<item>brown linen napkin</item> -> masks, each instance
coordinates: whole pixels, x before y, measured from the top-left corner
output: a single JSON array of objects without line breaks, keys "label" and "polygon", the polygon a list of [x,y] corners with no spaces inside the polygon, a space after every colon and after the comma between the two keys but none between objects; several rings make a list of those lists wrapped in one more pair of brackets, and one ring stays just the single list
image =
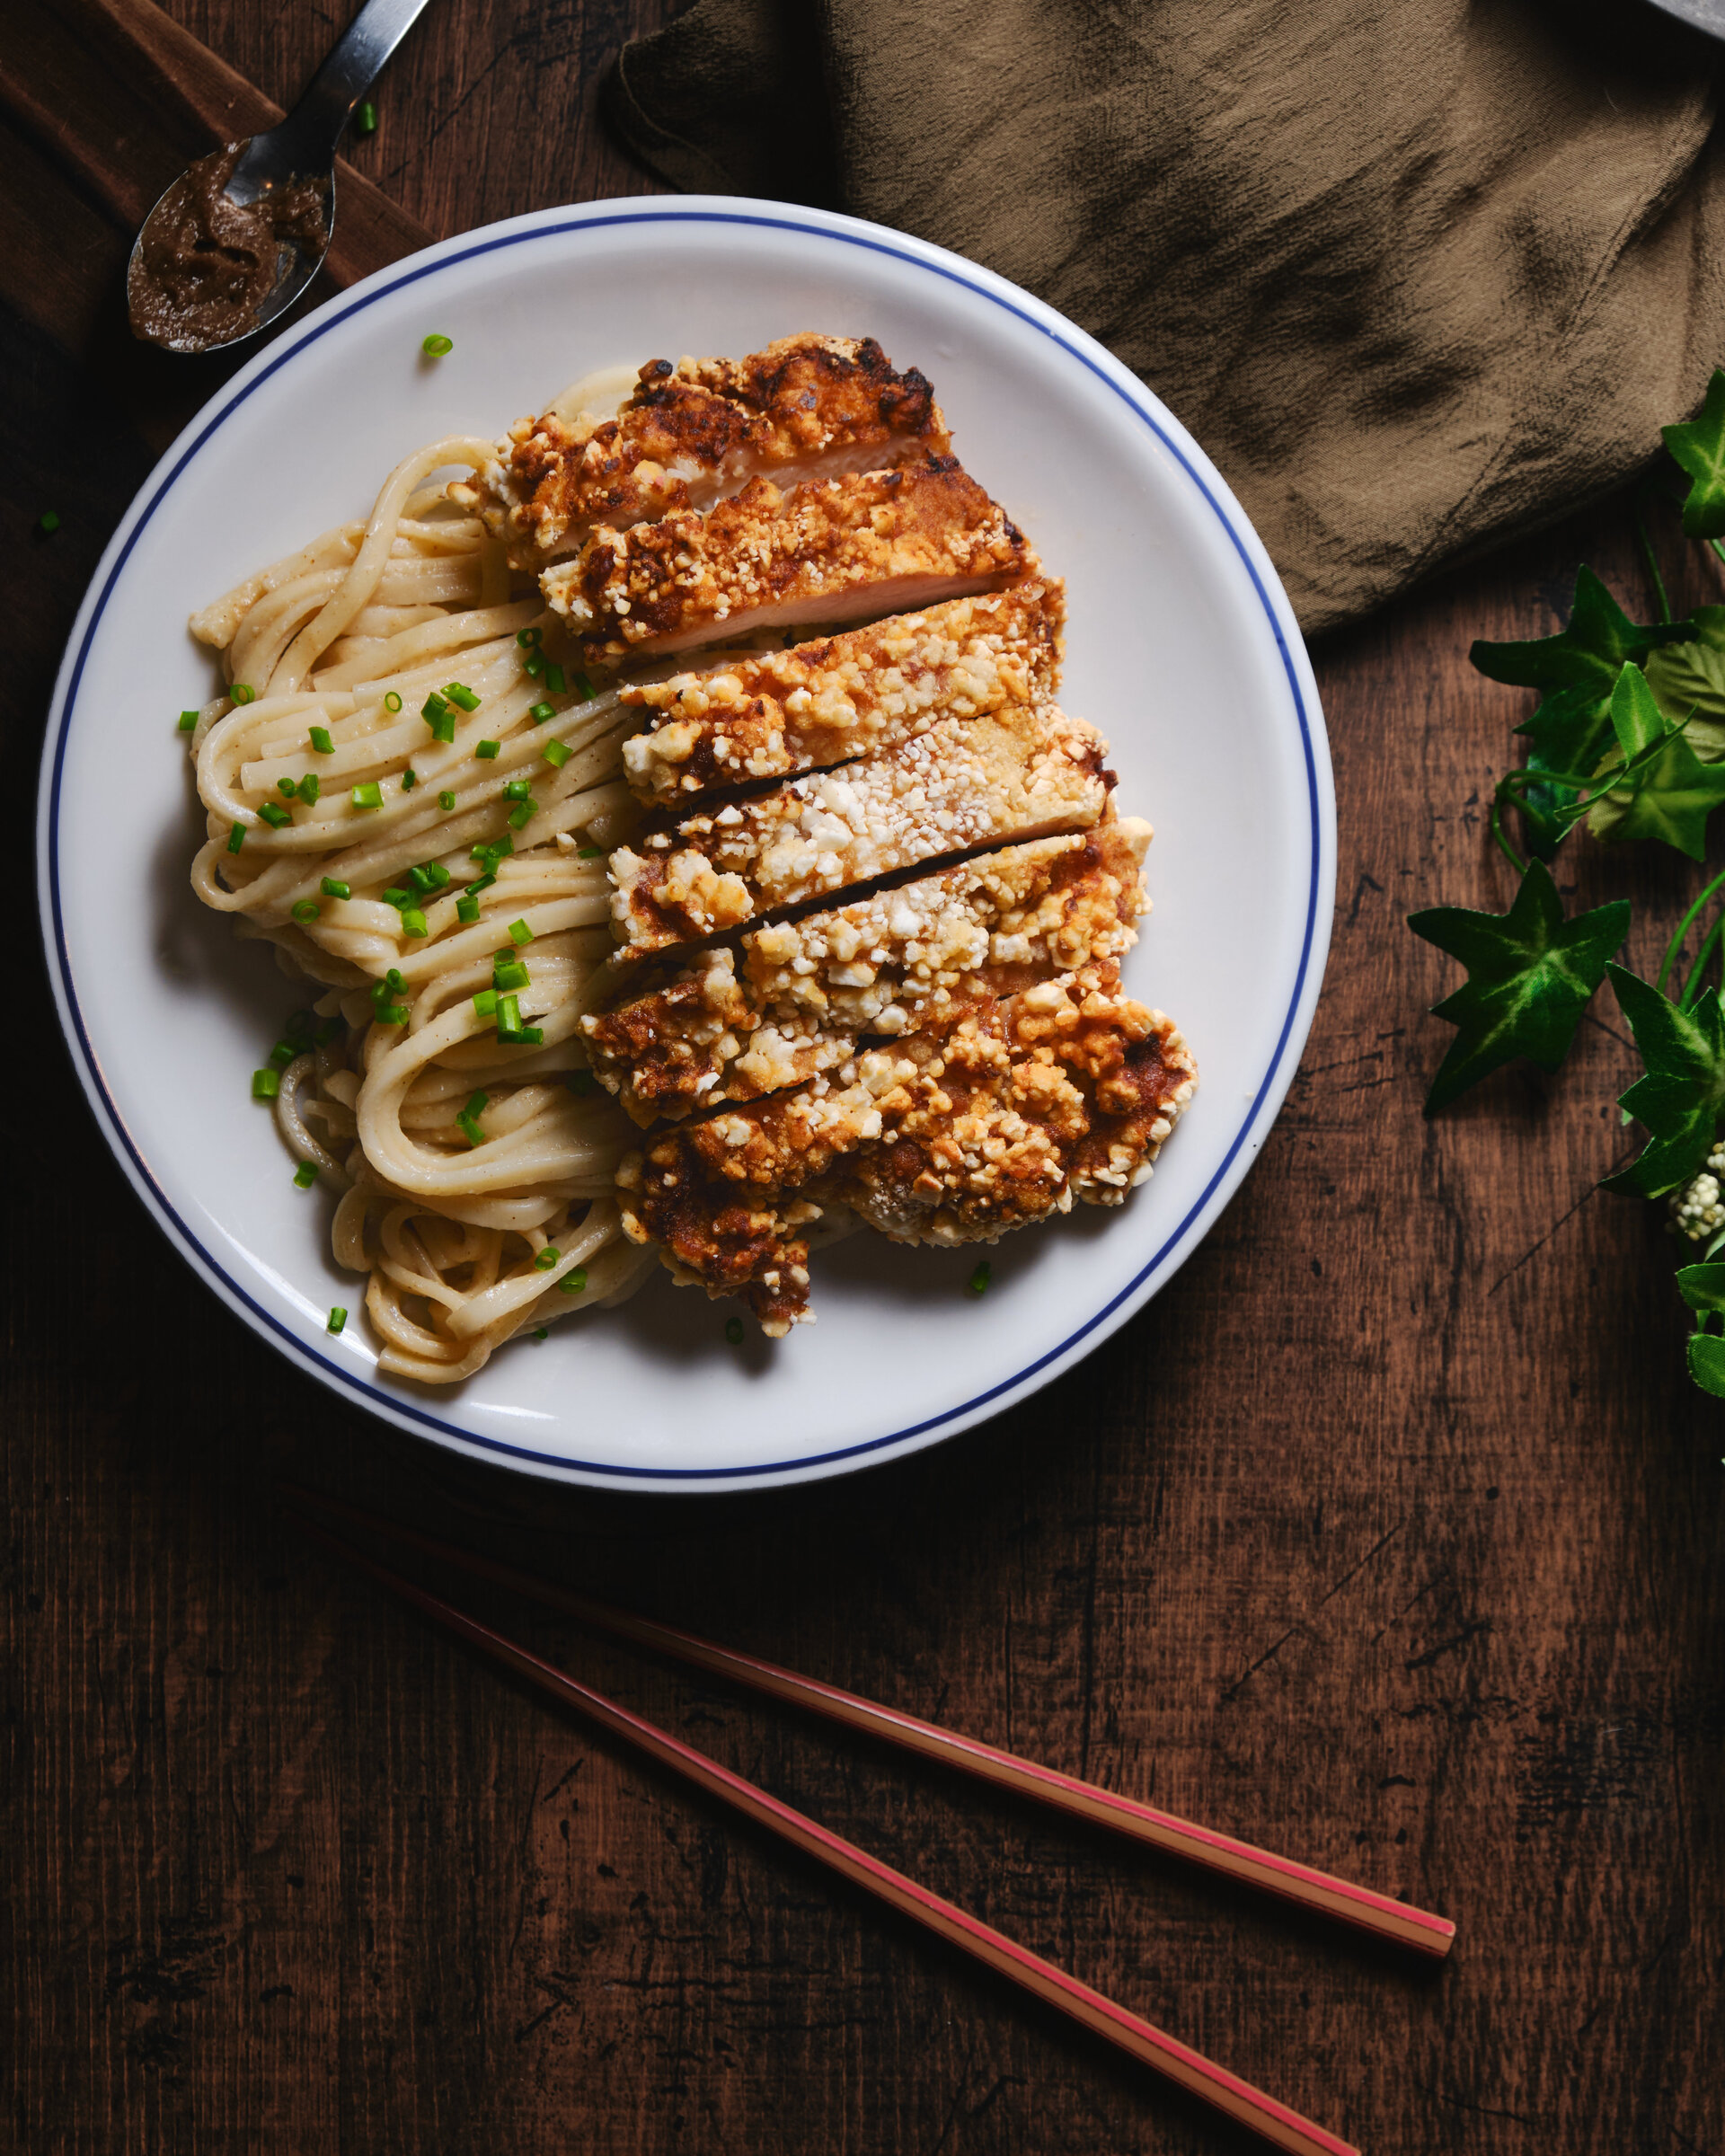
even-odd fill
[{"label": "brown linen napkin", "polygon": [[678,187],[826,203],[939,243],[1026,286],[1096,335],[1154,387],[1215,459],[1262,535],[1308,632],[1356,616],[1444,563],[1608,487],[1646,459],[1664,422],[1692,410],[1725,349],[1725,151],[1714,125],[1720,47],[1629,0],[701,0],[666,31],[626,47],[606,87],[607,114],[635,155]]}]

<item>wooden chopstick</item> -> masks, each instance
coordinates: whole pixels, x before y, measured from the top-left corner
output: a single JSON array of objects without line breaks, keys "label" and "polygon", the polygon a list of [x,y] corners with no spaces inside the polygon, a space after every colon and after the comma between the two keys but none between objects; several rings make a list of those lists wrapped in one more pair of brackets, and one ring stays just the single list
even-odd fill
[{"label": "wooden chopstick", "polygon": [[1258,1847],[763,1660],[560,1586],[300,1486],[280,1484],[285,1499],[389,1537],[602,1630],[850,1726],[984,1780],[1116,1831],[1369,1934],[1437,1958],[1448,1953],[1456,1927],[1445,1919]]},{"label": "wooden chopstick", "polygon": [[1359,2151],[816,1822],[375,1560],[301,1512],[301,1531],[374,1577],[417,1609],[542,1690],[576,1707],[589,1719],[880,1899],[1291,2156],[1359,2156]]}]

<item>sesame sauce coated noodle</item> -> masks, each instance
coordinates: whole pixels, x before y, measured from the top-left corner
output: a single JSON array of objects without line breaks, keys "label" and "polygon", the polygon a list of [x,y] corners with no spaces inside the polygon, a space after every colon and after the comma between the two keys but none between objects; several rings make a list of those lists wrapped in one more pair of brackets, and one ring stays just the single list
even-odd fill
[{"label": "sesame sauce coated noodle", "polygon": [[[605,853],[635,828],[640,814],[623,779],[620,747],[629,717],[613,685],[593,688],[562,649],[535,585],[444,490],[451,469],[478,470],[496,455],[491,441],[457,436],[419,449],[389,474],[367,520],[336,526],[192,617],[193,634],[219,650],[229,690],[203,709],[189,738],[208,834],[191,867],[198,897],[274,946],[285,971],[317,990],[275,1095],[277,1123],[291,1152],[338,1195],[332,1236],[338,1262],[368,1276],[365,1303],[385,1372],[436,1384],[467,1377],[505,1340],[575,1310],[624,1299],[654,1267],[654,1253],[624,1239],[613,1191],[616,1163],[637,1138],[619,1107],[588,1077],[577,1021],[601,994],[611,941]],[[563,400],[595,409],[597,378]]]}]

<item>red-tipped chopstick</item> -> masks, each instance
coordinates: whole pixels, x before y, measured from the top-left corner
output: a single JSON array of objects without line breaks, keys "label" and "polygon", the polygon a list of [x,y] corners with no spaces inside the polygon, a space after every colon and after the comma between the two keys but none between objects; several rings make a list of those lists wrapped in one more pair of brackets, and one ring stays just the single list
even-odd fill
[{"label": "red-tipped chopstick", "polygon": [[750,1656],[566,1589],[298,1485],[282,1483],[283,1499],[382,1534],[602,1630],[826,1716],[1012,1791],[1106,1826],[1382,1939],[1437,1958],[1447,1954],[1456,1929],[1450,1921],[1222,1833]]},{"label": "red-tipped chopstick", "polygon": [[302,1516],[302,1531],[373,1576],[421,1612],[541,1689],[574,1706],[591,1719],[949,1942],[1292,2156],[1359,2156],[1359,2151],[778,1799],[376,1560],[323,1526]]}]

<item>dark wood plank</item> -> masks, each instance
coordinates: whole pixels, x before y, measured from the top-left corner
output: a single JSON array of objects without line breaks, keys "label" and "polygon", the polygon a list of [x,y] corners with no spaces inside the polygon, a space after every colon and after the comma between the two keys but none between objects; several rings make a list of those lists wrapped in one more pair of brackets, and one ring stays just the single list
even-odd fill
[{"label": "dark wood plank", "polygon": [[[1424,1012],[1454,975],[1401,924],[1413,904],[1505,901],[1479,811],[1520,702],[1467,669],[1469,640],[1549,628],[1582,554],[1627,594],[1639,576],[1621,502],[1504,552],[1319,652],[1342,814],[1340,914],[1323,1003],[1291,1102],[1241,1197],[1169,1293],[1052,1393],[920,1460],[821,1489],[712,1501],[559,1495],[447,1462],[342,1412],[251,1341],[167,1255],[93,1136],[25,959],[30,1073],[12,1090],[4,1459],[4,2121],[23,2152],[390,2150],[392,2156],[686,2156],[689,2151],[1199,2156],[1237,2146],[1206,2119],[509,1685],[304,1547],[270,1513],[270,1476],[292,1471],[1447,1911],[1463,1929],[1451,1966],[1414,1971],[1117,1847],[543,1622],[535,1633],[610,1689],[1376,2151],[1711,2152],[1725,2127],[1716,2063],[1724,1786],[1719,1410],[1687,1387],[1667,1242],[1646,1208],[1587,1192],[1623,1143],[1611,1101],[1631,1064],[1606,1005],[1558,1080],[1508,1072],[1434,1125],[1419,1109],[1445,1033]],[[15,764],[27,768],[60,641],[102,540],[145,469],[166,386],[116,340],[94,214],[25,155],[0,197],[42,301],[2,346]],[[432,7],[385,80],[379,134],[354,161],[430,231],[643,182],[594,128],[597,64],[645,7]],[[289,102],[339,24],[332,13],[175,0],[176,17],[276,102]],[[1694,888],[1686,870],[1577,853],[1579,897],[1632,891],[1646,962]],[[23,788],[4,800],[15,860],[29,846]]]}]

